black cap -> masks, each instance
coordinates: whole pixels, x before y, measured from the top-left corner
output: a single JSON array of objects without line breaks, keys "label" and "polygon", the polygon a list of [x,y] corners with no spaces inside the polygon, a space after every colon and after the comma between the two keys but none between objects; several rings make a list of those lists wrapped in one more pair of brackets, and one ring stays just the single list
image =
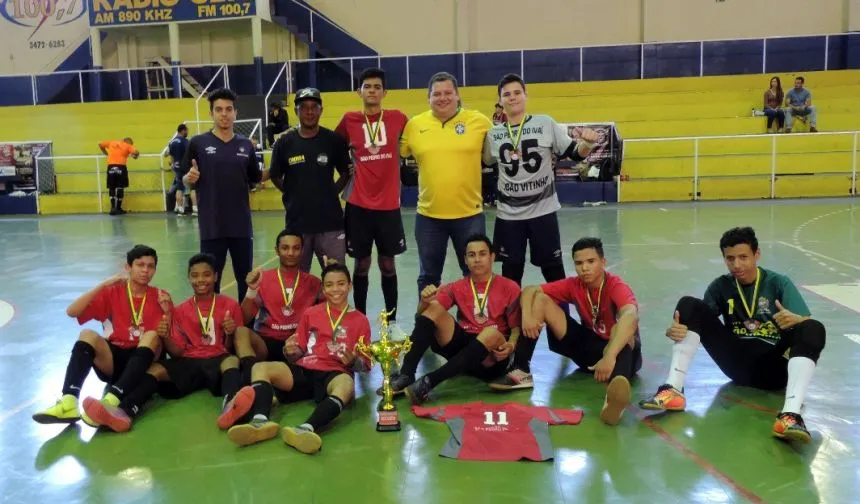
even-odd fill
[{"label": "black cap", "polygon": [[295,105],[297,105],[301,102],[305,100],[314,100],[322,106],[322,100],[321,95],[319,90],[315,88],[308,87],[300,90],[296,93],[294,101]]}]

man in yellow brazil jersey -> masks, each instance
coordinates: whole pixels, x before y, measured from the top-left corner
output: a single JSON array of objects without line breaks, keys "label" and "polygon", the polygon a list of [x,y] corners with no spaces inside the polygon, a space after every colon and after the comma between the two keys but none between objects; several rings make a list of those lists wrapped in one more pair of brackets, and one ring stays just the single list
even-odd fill
[{"label": "man in yellow brazil jersey", "polygon": [[415,224],[415,235],[419,256],[419,268],[418,287],[419,293],[428,285],[440,285],[449,239],[453,241],[454,246],[463,275],[469,275],[464,261],[467,238],[475,234],[485,234],[485,220],[482,212],[481,163],[484,138],[492,123],[483,113],[461,108],[456,77],[448,73],[440,72],[430,78],[428,89],[430,110],[415,116],[407,124],[401,137],[400,152],[402,157],[414,156],[418,165],[418,206]]}]

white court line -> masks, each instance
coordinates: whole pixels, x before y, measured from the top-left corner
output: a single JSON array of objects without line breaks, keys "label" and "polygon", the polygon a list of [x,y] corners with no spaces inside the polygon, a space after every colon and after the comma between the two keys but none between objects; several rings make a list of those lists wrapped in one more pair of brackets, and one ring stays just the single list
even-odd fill
[{"label": "white court line", "polygon": [[26,402],[21,404],[20,404],[7,411],[3,412],[0,416],[0,423],[1,423],[21,411],[30,407],[40,401],[42,397],[36,397]]},{"label": "white court line", "polygon": [[829,261],[846,266],[852,268],[856,270],[860,270],[860,266],[855,265],[814,251],[806,249],[798,245],[791,244],[783,241],[779,241],[778,243],[788,247],[793,248],[804,253],[814,255]]},{"label": "white court line", "polygon": [[860,334],[844,334],[845,337],[858,344],[860,344]]}]

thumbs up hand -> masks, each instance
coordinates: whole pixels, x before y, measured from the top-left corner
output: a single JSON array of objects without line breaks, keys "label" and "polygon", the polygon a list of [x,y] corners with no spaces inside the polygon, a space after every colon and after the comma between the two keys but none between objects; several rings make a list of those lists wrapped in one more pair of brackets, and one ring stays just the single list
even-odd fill
[{"label": "thumbs up hand", "polygon": [[158,324],[156,332],[160,338],[166,338],[169,333],[169,318],[167,313],[164,313]]},{"label": "thumbs up hand", "polygon": [[686,336],[688,331],[688,327],[680,322],[680,313],[676,310],[674,314],[672,323],[666,332],[666,336],[675,341],[682,341]]},{"label": "thumbs up hand", "polygon": [[191,159],[191,167],[189,171],[186,175],[187,180],[190,184],[194,184],[198,181],[200,176],[200,172],[195,159]]},{"label": "thumbs up hand", "polygon": [[233,334],[237,327],[236,323],[233,319],[230,311],[228,310],[225,314],[224,319],[222,323],[222,327],[224,331],[228,336]]}]

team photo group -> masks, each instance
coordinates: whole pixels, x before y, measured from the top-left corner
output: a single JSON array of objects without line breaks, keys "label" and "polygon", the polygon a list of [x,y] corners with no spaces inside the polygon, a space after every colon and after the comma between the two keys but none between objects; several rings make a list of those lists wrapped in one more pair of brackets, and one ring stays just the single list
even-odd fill
[{"label": "team photo group", "polygon": [[[641,333],[638,294],[619,276],[608,271],[601,237],[560,235],[555,160],[585,161],[601,138],[593,129],[577,127],[575,139],[549,115],[528,113],[526,83],[516,74],[503,75],[496,88],[504,119],[496,123],[461,102],[456,77],[441,71],[428,82],[429,110],[409,118],[401,111],[382,107],[386,94],[385,71],[367,68],[357,80],[361,109],[344,114],[334,131],[320,126],[324,96],[315,88],[299,89],[292,105],[299,125],[280,134],[273,144],[268,169],[261,170],[251,140],[234,132],[237,96],[226,88],[208,94],[213,128],[171,149],[179,183],[195,193],[201,252],[187,259],[187,280],[194,295],[180,302],[155,284],[159,252],[144,244],[127,251],[125,271],[100,283],[73,301],[65,311],[80,323],[101,322],[102,332],[84,328],[72,346],[59,401],[32,416],[37,423],[84,423],[126,433],[154,395],[174,400],[204,389],[224,400],[210,418],[235,445],[245,446],[278,437],[301,453],[318,453],[325,430],[354,399],[356,374],[369,372],[375,362],[361,349],[376,339],[367,315],[374,244],[384,306],[390,321],[415,319],[408,349],[388,382],[395,396],[404,396],[418,416],[438,385],[461,374],[479,378],[496,392],[534,388],[532,358],[539,340],[605,385],[605,400],[598,419],[615,427],[629,407],[678,412],[686,410],[685,380],[700,346],[733,383],[785,394],[785,401],[772,426],[771,435],[784,441],[807,443],[812,439],[801,415],[804,399],[825,343],[825,328],[811,313],[795,284],[783,274],[765,268],[755,231],[739,222],[712,239],[728,270],[709,284],[700,297],[679,296],[674,312],[665,313],[665,333]],[[275,249],[277,267],[255,268],[249,188],[268,180],[283,193],[285,228],[275,236],[255,237]],[[642,346],[665,336],[671,340],[671,362],[663,385],[635,402],[630,385],[642,366]],[[418,258],[418,306],[399,306],[396,257],[414,245]],[[413,240],[406,237],[401,211],[402,159],[413,157],[417,165],[418,197]],[[302,424],[283,427],[269,418],[272,408],[311,399],[314,409]],[[495,231],[488,237],[482,187],[491,176],[496,190]],[[91,370],[107,385],[102,397],[81,397],[81,389]],[[441,283],[450,242],[463,277],[450,283]],[[219,293],[228,253],[232,264],[238,297]],[[428,349],[445,360],[441,366],[419,376],[418,367]],[[522,286],[527,261],[540,270],[545,284]],[[321,269],[320,277],[310,273],[315,259]],[[565,271],[564,261],[571,260],[575,271]],[[508,420],[493,423],[504,431]]]}]

